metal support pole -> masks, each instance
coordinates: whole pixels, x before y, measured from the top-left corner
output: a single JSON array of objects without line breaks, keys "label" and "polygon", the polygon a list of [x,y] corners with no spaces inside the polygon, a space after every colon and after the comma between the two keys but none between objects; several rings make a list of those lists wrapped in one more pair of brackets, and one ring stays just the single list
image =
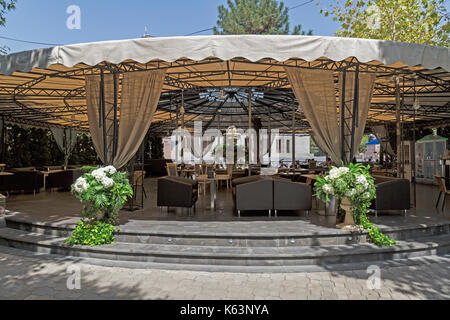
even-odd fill
[{"label": "metal support pole", "polygon": [[113,95],[114,99],[113,104],[113,139],[112,144],[113,142],[113,148],[111,157],[111,161],[112,163],[117,153],[118,141],[118,121],[117,117],[118,105],[118,93],[117,74],[113,72],[113,91],[114,89]]},{"label": "metal support pole", "polygon": [[177,103],[176,108],[176,125],[175,129],[177,133],[175,139],[176,139],[175,142],[176,151],[175,156],[176,156],[175,160],[177,160],[174,162],[178,163],[178,152],[179,148],[178,139],[179,134],[178,130],[179,124],[179,106]]},{"label": "metal support pole", "polygon": [[396,141],[397,147],[396,145],[397,157],[397,177],[401,177],[401,156],[402,152],[401,139],[401,133],[400,112],[401,105],[400,97],[400,93],[399,78],[397,75],[394,77],[395,87],[396,111]]},{"label": "metal support pole", "polygon": [[106,125],[105,103],[105,94],[104,89],[105,91],[104,80],[104,74],[103,69],[101,69],[100,76],[100,107],[101,121],[103,136],[103,144],[104,160],[104,164],[106,165],[110,165],[110,160],[108,156],[107,136]]},{"label": "metal support pole", "polygon": [[295,135],[296,127],[295,116],[296,108],[295,104],[293,104],[292,117],[292,148],[291,146],[292,152],[292,168],[295,168]]},{"label": "metal support pole", "polygon": [[5,145],[6,140],[5,133],[6,133],[4,121],[4,117],[2,116],[0,120],[0,161],[1,163],[5,163]]},{"label": "metal support pole", "polygon": [[416,95],[416,81],[414,78],[414,90],[413,117],[413,138],[411,151],[412,155],[412,174],[413,190],[413,194],[414,208],[416,208],[416,170],[415,153],[416,133],[415,121],[416,119],[416,103],[415,103],[417,98]]},{"label": "metal support pole", "polygon": [[271,113],[269,108],[269,110],[268,129],[268,147],[269,161],[270,165],[269,165],[271,168],[271,162],[272,164],[271,157],[271,149],[272,143],[271,126]]},{"label": "metal support pole", "polygon": [[248,169],[248,176],[251,176],[251,171],[250,160],[251,154],[250,154],[252,149],[251,148],[250,130],[252,126],[252,109],[251,88],[249,88],[248,91],[248,127],[249,131],[248,142],[248,147],[249,153],[248,158],[249,156]]},{"label": "metal support pole", "polygon": [[353,161],[355,145],[354,147],[355,140],[354,142],[355,128],[359,127],[358,126],[359,114],[359,65],[357,64],[355,73],[354,86],[354,91],[353,110],[352,114],[351,143],[350,149],[349,164]]},{"label": "metal support pole", "polygon": [[340,122],[341,128],[341,153],[342,151],[341,159],[344,164],[346,164],[347,163],[345,151],[345,142],[346,144],[345,137],[345,103],[346,83],[346,70],[343,70],[342,76],[342,80],[341,101],[341,118]]}]

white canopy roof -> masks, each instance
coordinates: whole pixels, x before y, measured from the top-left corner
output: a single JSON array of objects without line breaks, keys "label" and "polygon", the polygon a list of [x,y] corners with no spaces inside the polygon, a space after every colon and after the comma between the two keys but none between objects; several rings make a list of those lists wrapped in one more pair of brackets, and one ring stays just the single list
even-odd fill
[{"label": "white canopy roof", "polygon": [[128,60],[144,63],[154,60],[159,60],[171,62],[184,57],[197,62],[210,57],[215,57],[225,61],[234,58],[244,58],[254,62],[265,58],[269,58],[282,62],[292,58],[297,58],[307,61],[313,61],[319,58],[324,57],[334,61],[340,61],[350,57],[355,57],[361,62],[366,63],[376,61],[386,65],[392,65],[399,62],[409,67],[420,66],[429,69],[442,68],[450,72],[450,49],[415,44],[366,39],[313,36],[271,35],[231,35],[227,36],[208,36],[143,38],[127,40],[108,41],[67,45],[10,54],[0,57],[0,74],[9,75],[16,71],[28,72],[33,68],[46,68],[54,64],[60,64],[68,67],[72,67],[79,63],[92,66],[104,61],[116,64]]},{"label": "white canopy roof", "polygon": [[[370,108],[368,122],[377,124],[395,120],[395,89],[393,75],[400,74],[404,108],[402,108],[403,122],[410,122],[414,119],[434,125],[441,123],[445,125],[450,122],[450,49],[398,42],[362,39],[313,36],[271,35],[231,35],[227,36],[209,36],[146,38],[67,45],[22,52],[0,56],[0,114],[6,121],[29,125],[73,127],[88,131],[85,84],[85,76],[92,74],[115,72],[120,74],[137,71],[163,69],[167,71],[160,101],[152,123],[152,130],[166,132],[175,126],[175,114],[184,89],[185,124],[190,125],[196,120],[210,121],[212,126],[247,125],[246,98],[249,87],[255,91],[251,114],[262,117],[264,127],[268,126],[267,119],[272,119],[272,126],[291,128],[292,103],[295,99],[285,71],[285,67],[334,70],[336,78],[341,70],[375,73],[377,78]],[[308,130],[309,126],[303,114],[297,110],[297,128]],[[416,113],[412,107],[416,95],[422,107]],[[224,91],[229,100],[220,99]],[[222,117],[214,117],[220,108]]]}]

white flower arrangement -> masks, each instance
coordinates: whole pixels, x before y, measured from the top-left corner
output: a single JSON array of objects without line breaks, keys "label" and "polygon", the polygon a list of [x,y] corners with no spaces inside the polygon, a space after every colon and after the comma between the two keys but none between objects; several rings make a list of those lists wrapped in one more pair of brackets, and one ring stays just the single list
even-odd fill
[{"label": "white flower arrangement", "polygon": [[78,178],[72,186],[72,192],[81,202],[85,204],[82,211],[83,218],[92,221],[108,221],[108,223],[117,223],[119,212],[125,203],[133,194],[133,190],[127,177],[127,172],[121,172],[112,166],[107,166],[98,168],[86,167],[82,167],[86,171],[82,176]]},{"label": "white flower arrangement", "polygon": [[[102,167],[98,168],[92,171],[90,174],[96,181],[102,184],[104,188],[108,189],[114,186],[114,180],[107,175],[114,175],[117,171],[114,166],[108,165],[110,166]],[[86,178],[82,176],[78,178],[75,182],[73,186],[76,193],[80,194],[86,192],[90,186]]]},{"label": "white flower arrangement", "polygon": [[87,190],[88,186],[86,179],[82,177],[80,177],[75,181],[74,186],[74,188],[77,193],[81,193]]}]

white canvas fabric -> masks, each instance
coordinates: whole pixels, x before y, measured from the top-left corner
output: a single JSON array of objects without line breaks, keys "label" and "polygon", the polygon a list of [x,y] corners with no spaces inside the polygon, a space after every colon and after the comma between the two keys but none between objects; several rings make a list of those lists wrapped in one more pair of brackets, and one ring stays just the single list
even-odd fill
[{"label": "white canvas fabric", "polygon": [[33,68],[45,68],[59,63],[69,68],[81,62],[92,67],[105,60],[115,64],[129,60],[144,63],[154,60],[173,61],[182,58],[186,58],[197,61],[210,57],[214,57],[226,60],[238,57],[242,57],[252,61],[257,61],[264,58],[270,58],[280,61],[285,61],[291,58],[298,58],[308,61],[313,61],[321,57],[327,58],[334,61],[340,61],[350,57],[356,57],[358,61],[366,63],[376,61],[389,65],[399,62],[411,67],[419,65],[431,70],[440,67],[450,72],[450,49],[414,44],[380,40],[315,36],[273,35],[217,35],[207,36],[145,38],[75,44],[9,54],[0,57],[0,74],[9,75],[16,71],[28,72]]},{"label": "white canvas fabric", "polygon": [[[153,114],[156,109],[159,99],[165,75],[165,70],[157,70],[155,71],[144,71],[124,74],[122,81],[122,91],[120,104],[119,108],[120,112],[118,119],[118,135],[117,152],[112,164],[117,168],[123,167],[136,153],[150,126]],[[89,126],[94,146],[100,159],[104,162],[103,128],[99,123],[100,76],[95,75],[93,76],[86,76],[86,98],[87,102]],[[113,88],[114,84],[112,75],[104,75],[105,99],[105,114],[112,112],[113,104]],[[109,158],[112,151],[112,134],[107,135],[107,139]],[[109,128],[113,119],[109,115],[105,128]]]}]

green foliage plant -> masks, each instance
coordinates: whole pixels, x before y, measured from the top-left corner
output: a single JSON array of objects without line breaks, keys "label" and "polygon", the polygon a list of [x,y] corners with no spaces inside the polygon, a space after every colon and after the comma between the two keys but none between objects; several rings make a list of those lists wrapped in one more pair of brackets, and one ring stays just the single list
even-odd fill
[{"label": "green foliage plant", "polygon": [[112,166],[105,167],[82,167],[86,172],[76,180],[71,189],[72,193],[84,204],[81,214],[84,221],[92,224],[99,221],[117,225],[119,212],[127,200],[133,195],[133,191],[127,177],[127,173],[118,171]]},{"label": "green foliage plant", "polygon": [[445,47],[449,47],[450,43],[450,19],[446,7],[445,0],[346,0],[342,1],[336,0],[330,3],[329,7],[319,10],[323,15],[332,17],[332,20],[339,24],[339,28],[335,33],[336,36],[344,37],[363,38],[397,41]]},{"label": "green foliage plant", "polygon": [[72,234],[65,242],[69,244],[91,246],[97,246],[101,245],[110,244],[114,242],[114,234],[117,228],[113,225],[105,222],[100,221],[92,223],[88,223],[84,221],[80,221],[77,225]]},{"label": "green foliage plant", "polygon": [[369,172],[370,166],[364,166],[360,164],[355,164],[351,163],[347,166],[335,167],[331,167],[326,176],[322,177],[318,176],[315,185],[315,196],[325,202],[329,202],[333,196],[340,202],[344,198],[349,198],[351,205],[353,218],[356,224],[362,226],[368,233],[370,240],[374,243],[380,246],[389,246],[395,244],[395,240],[391,239],[382,233],[379,228],[373,225],[369,220],[367,216],[371,202],[376,196],[376,191],[373,178]]}]

